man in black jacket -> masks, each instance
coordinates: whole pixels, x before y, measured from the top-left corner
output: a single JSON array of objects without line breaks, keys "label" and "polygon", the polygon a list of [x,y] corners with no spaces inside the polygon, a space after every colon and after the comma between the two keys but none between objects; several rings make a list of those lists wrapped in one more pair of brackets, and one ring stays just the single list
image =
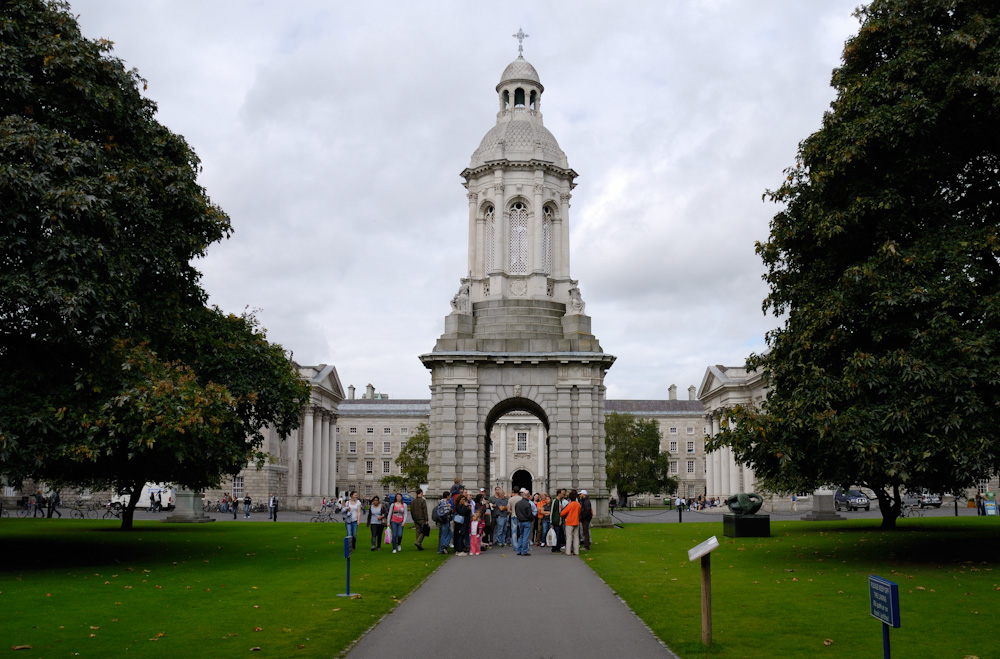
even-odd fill
[{"label": "man in black jacket", "polygon": [[527,490],[523,488],[520,492],[522,499],[516,502],[514,511],[518,524],[518,532],[516,552],[518,556],[530,556],[529,549],[530,532],[534,516]]},{"label": "man in black jacket", "polygon": [[591,545],[590,526],[593,516],[592,504],[586,490],[580,490],[578,500],[581,506],[580,518],[580,530],[581,534],[580,541],[581,548],[589,550]]}]

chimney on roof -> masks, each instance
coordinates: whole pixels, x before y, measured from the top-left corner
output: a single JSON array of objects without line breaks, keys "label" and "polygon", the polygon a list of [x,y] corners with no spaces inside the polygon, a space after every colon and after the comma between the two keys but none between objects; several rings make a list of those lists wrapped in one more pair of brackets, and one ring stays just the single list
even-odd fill
[{"label": "chimney on roof", "polygon": [[677,388],[675,384],[671,384],[669,388],[669,400],[676,400],[677,398]]},{"label": "chimney on roof", "polygon": [[688,389],[689,396],[689,400],[697,400],[697,390],[695,386],[691,385]]},{"label": "chimney on roof", "polygon": [[370,382],[366,387],[366,391],[365,398],[371,400],[369,399],[374,399],[375,389],[373,385]]},{"label": "chimney on roof", "polygon": [[348,386],[348,400],[354,400],[355,398],[355,388],[353,384]]}]

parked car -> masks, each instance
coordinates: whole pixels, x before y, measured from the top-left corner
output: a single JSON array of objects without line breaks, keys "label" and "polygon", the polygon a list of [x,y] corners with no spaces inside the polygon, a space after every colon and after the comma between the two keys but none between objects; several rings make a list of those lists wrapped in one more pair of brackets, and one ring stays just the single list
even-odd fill
[{"label": "parked car", "polygon": [[905,505],[916,506],[921,508],[934,506],[932,507],[940,508],[942,504],[942,498],[940,494],[925,492],[927,491],[916,491],[914,492],[908,492],[903,495],[902,503]]},{"label": "parked car", "polygon": [[835,509],[839,512],[842,507],[851,510],[857,510],[863,507],[865,511],[870,511],[870,500],[861,490],[851,489],[845,493],[842,489],[838,488],[835,493]]}]

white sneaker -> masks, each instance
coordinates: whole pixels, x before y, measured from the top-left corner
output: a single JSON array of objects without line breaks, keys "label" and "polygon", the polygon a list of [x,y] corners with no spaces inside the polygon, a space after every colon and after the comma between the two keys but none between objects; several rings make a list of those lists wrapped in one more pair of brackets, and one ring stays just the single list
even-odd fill
[{"label": "white sneaker", "polygon": [[392,551],[393,554],[397,553],[397,551],[398,550],[394,549]]}]

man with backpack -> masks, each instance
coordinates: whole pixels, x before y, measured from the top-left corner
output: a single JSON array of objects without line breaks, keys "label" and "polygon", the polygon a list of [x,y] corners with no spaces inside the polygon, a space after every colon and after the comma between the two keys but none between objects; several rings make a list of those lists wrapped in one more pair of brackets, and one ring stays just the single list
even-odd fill
[{"label": "man with backpack", "polygon": [[442,497],[432,512],[431,517],[438,527],[439,533],[439,539],[438,554],[447,554],[447,548],[451,540],[452,534],[451,524],[452,516],[452,509],[450,499],[451,495],[449,491],[444,491]]}]

